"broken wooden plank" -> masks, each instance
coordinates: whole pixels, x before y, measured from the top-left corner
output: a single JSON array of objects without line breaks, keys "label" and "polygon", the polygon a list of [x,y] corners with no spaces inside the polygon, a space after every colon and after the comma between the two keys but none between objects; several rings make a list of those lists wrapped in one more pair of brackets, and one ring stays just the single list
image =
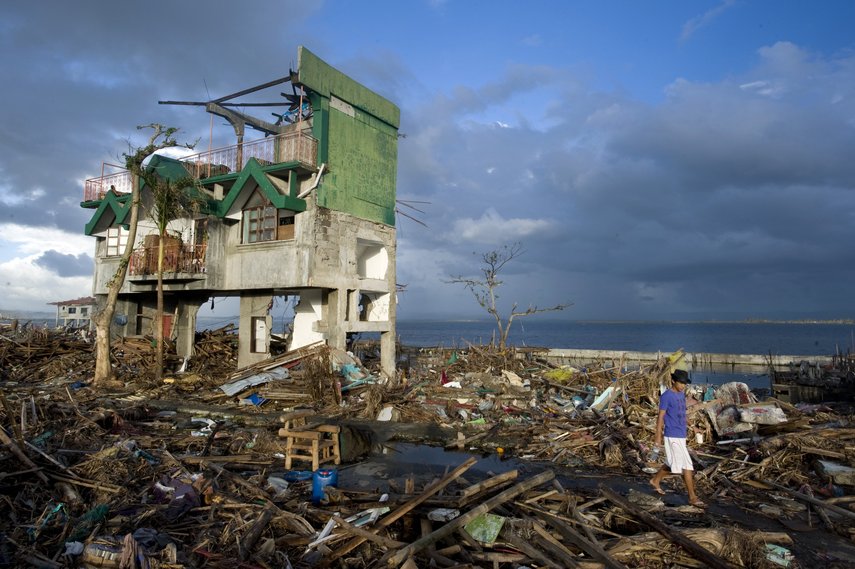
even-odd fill
[{"label": "broken wooden plank", "polygon": [[248,559],[250,553],[263,532],[267,527],[271,519],[278,509],[272,504],[268,504],[261,513],[244,536],[243,540],[239,543],[239,556],[242,561]]},{"label": "broken wooden plank", "polygon": [[495,563],[513,563],[517,564],[524,563],[532,559],[524,554],[518,553],[492,552],[483,552],[485,553],[473,552],[472,556],[474,560]]},{"label": "broken wooden plank", "polygon": [[526,540],[514,534],[510,531],[504,531],[502,535],[502,539],[514,548],[520,551],[530,558],[538,562],[542,565],[555,569],[564,569],[567,567],[575,569],[576,565],[574,562],[570,561],[568,565],[563,565],[557,562]]},{"label": "broken wooden plank", "polygon": [[[660,550],[666,538],[656,531],[620,537],[617,542],[610,545],[609,552],[612,556],[619,556],[623,558],[627,558],[636,553]],[[723,547],[728,542],[731,529],[721,528],[691,528],[675,530],[695,541],[713,544]],[[763,543],[770,543],[790,546],[794,542],[787,532],[769,532],[759,531],[752,533],[752,537]]]},{"label": "broken wooden plank", "polygon": [[334,516],[333,519],[337,525],[347,532],[353,535],[372,542],[385,549],[397,548],[406,544],[392,539],[355,526],[348,522],[340,516]]},{"label": "broken wooden plank", "polygon": [[[453,481],[474,465],[478,461],[473,456],[466,460],[466,461],[456,468],[443,478],[427,488],[421,495],[417,496],[383,518],[376,525],[377,531],[392,524],[429,498],[434,495],[447,486]],[[363,543],[366,539],[357,537],[341,547],[337,548],[335,552],[323,561],[322,566],[326,566],[342,556],[348,553]]]},{"label": "broken wooden plank", "polygon": [[462,491],[458,502],[458,506],[463,507],[469,503],[479,494],[487,490],[495,487],[505,482],[516,479],[519,471],[515,469],[492,477],[483,481],[472,485],[466,488]]},{"label": "broken wooden plank", "polygon": [[657,531],[685,550],[693,557],[715,569],[737,569],[734,565],[685,536],[673,530],[665,523],[632,504],[624,498],[601,484],[599,487],[601,492],[613,502],[621,508]]},{"label": "broken wooden plank", "polygon": [[555,475],[552,470],[547,470],[537,475],[519,483],[495,496],[444,525],[430,534],[397,551],[391,555],[387,555],[385,561],[389,566],[397,566],[411,555],[420,551],[429,545],[451,534],[479,515],[487,512],[527,491],[553,479]]},{"label": "broken wooden plank", "polygon": [[97,490],[103,490],[114,494],[118,494],[122,492],[124,488],[110,484],[98,481],[96,482],[83,480],[78,477],[75,478],[67,477],[54,473],[50,473],[50,477],[55,480],[61,482],[77,486],[85,487]]},{"label": "broken wooden plank", "polygon": [[797,498],[808,503],[825,508],[829,511],[855,520],[855,512],[827,503],[824,501],[790,489],[786,487],[770,481],[763,480],[762,483],[788,493]]},{"label": "broken wooden plank", "polygon": [[542,548],[550,552],[555,558],[560,560],[566,567],[576,567],[578,559],[568,548],[554,537],[536,520],[527,516],[523,518],[528,520],[536,535],[532,536],[537,540]]},{"label": "broken wooden plank", "polygon": [[273,461],[260,459],[255,455],[245,454],[241,455],[205,456],[191,455],[179,455],[174,457],[187,464],[196,465],[211,465],[217,463],[230,464],[248,464],[264,466],[272,465]]},{"label": "broken wooden plank", "polygon": [[526,505],[526,509],[537,512],[538,515],[544,518],[547,523],[552,526],[569,542],[577,546],[588,555],[595,559],[599,560],[609,569],[627,569],[626,566],[616,560],[595,540],[590,533],[588,537],[593,539],[587,539],[568,523],[555,514],[546,511]]},{"label": "broken wooden plank", "polygon": [[0,442],[4,443],[20,462],[32,469],[37,469],[35,473],[37,477],[45,483],[49,482],[48,478],[41,470],[26,454],[5,432],[1,427],[0,430]]}]

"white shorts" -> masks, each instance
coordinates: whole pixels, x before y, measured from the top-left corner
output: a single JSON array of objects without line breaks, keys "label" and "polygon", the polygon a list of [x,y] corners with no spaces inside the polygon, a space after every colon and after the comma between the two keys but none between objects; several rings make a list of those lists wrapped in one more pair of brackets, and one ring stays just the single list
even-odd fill
[{"label": "white shorts", "polygon": [[685,470],[691,471],[694,470],[692,461],[688,451],[685,438],[680,438],[664,437],[664,444],[666,456],[665,464],[669,467],[672,473],[676,474],[680,474]]}]

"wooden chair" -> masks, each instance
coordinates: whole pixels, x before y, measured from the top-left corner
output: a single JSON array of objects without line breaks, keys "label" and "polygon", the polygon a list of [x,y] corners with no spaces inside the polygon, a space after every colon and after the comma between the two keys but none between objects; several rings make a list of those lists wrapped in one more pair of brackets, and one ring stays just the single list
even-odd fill
[{"label": "wooden chair", "polygon": [[286,439],[285,468],[291,470],[293,460],[311,461],[313,471],[317,471],[321,464],[332,462],[336,465],[341,464],[339,437],[340,426],[321,424],[311,426],[306,424],[306,415],[312,412],[297,412],[281,416],[285,426],[279,429],[279,436]]}]

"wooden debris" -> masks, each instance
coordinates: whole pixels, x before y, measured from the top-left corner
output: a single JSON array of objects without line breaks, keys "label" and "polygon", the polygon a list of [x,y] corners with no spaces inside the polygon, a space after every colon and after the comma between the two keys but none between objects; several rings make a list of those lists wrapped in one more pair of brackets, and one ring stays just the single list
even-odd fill
[{"label": "wooden debris", "polygon": [[735,569],[734,565],[702,547],[684,535],[673,530],[658,519],[632,504],[608,488],[601,486],[600,489],[607,498],[635,517],[687,551],[694,557],[714,569]]},{"label": "wooden debris", "polygon": [[[173,372],[163,384],[152,383],[150,338],[129,338],[115,346],[114,358],[124,390],[108,393],[87,384],[93,368],[91,346],[78,336],[18,331],[0,341],[0,459],[12,466],[0,474],[5,519],[0,522],[0,562],[55,567],[72,533],[95,556],[95,544],[112,544],[117,555],[146,554],[163,569],[196,566],[379,566],[493,567],[502,563],[607,569],[644,566],[763,566],[766,542],[788,544],[782,532],[753,533],[716,514],[715,509],[745,510],[749,522],[763,513],[794,525],[816,523],[816,512],[825,517],[829,535],[855,536],[849,485],[819,478],[818,459],[855,467],[855,429],[847,428],[846,411],[771,403],[788,415],[786,424],[754,426],[737,438],[718,435],[700,391],[688,402],[691,427],[705,435],[702,445],[690,439],[700,496],[718,507],[704,514],[675,504],[681,496],[670,496],[665,507],[645,513],[605,487],[599,496],[596,482],[605,478],[647,491],[647,452],[652,442],[659,388],[668,379],[668,358],[644,369],[626,370],[620,362],[593,362],[583,370],[562,370],[539,361],[539,351],[469,346],[465,349],[426,351],[409,367],[407,381],[343,390],[333,363],[337,356],[322,345],[283,354],[243,370],[235,370],[237,339],[230,328],[199,334],[196,357],[178,374],[179,358],[168,358]],[[311,481],[285,481],[286,442],[276,435],[282,418],[308,418],[310,425],[329,424],[343,432],[366,427],[365,452],[400,439],[477,452],[493,472],[471,469],[477,460],[461,454],[459,466],[430,474],[413,472],[387,480],[389,493],[375,488],[330,488],[322,502],[310,501]],[[494,542],[479,542],[465,530],[468,523],[490,512],[503,522]],[[175,543],[151,556],[132,536],[137,529],[156,530]],[[594,411],[589,402],[612,385],[621,394]],[[436,522],[432,510],[458,510],[457,517]],[[246,387],[227,394],[222,385],[251,378]],[[397,422],[370,423],[384,407]],[[284,370],[274,382],[254,376]],[[460,389],[442,385],[441,377],[460,384]],[[722,553],[735,544],[741,557]],[[253,393],[267,402],[246,404]],[[659,533],[640,532],[648,525]]]},{"label": "wooden debris", "polygon": [[429,545],[435,543],[440,539],[451,534],[471,520],[481,514],[485,513],[527,491],[551,480],[555,476],[553,471],[547,470],[504,491],[443,526],[439,529],[399,550],[387,558],[387,565],[396,566],[412,554],[420,551]]}]

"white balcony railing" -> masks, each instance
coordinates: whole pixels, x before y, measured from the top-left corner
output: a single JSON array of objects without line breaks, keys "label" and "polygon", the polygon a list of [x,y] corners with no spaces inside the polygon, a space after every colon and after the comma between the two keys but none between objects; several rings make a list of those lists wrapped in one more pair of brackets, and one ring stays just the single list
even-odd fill
[{"label": "white balcony railing", "polygon": [[[317,141],[304,131],[283,134],[199,153],[182,158],[189,175],[197,179],[204,179],[242,170],[251,157],[265,165],[287,162],[297,162],[311,169],[316,167]],[[131,177],[129,171],[122,169],[121,171],[86,180],[84,186],[84,201],[102,200],[110,190],[118,194],[131,193]]]},{"label": "white balcony railing", "polygon": [[84,184],[84,201],[89,201],[100,200],[104,198],[108,191],[113,191],[118,194],[124,194],[132,192],[131,183],[131,177],[129,171],[121,167],[108,164],[103,164],[102,171],[105,167],[120,168],[116,173],[104,174],[97,178],[87,179]]}]

